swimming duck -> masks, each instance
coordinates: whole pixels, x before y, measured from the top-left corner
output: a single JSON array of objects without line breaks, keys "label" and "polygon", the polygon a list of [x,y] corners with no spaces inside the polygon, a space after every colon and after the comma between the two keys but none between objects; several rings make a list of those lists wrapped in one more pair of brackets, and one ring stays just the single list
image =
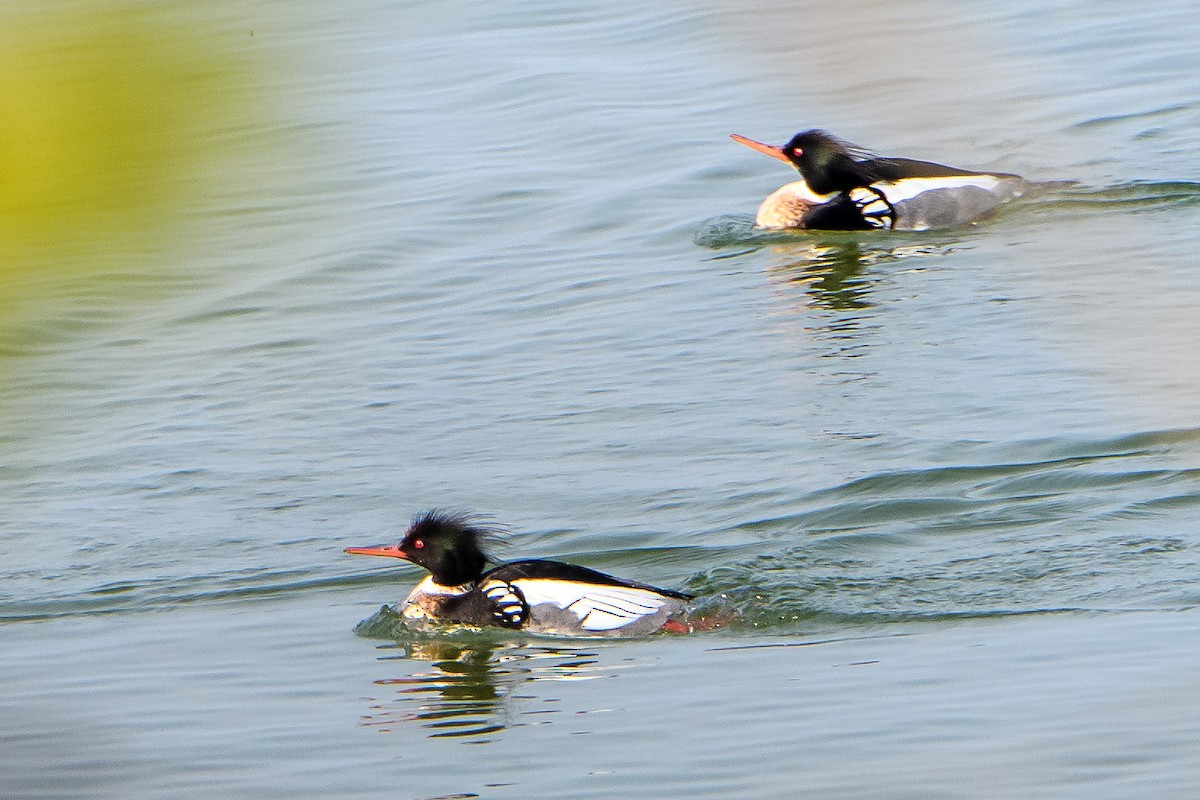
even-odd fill
[{"label": "swimming duck", "polygon": [[756,215],[756,227],[767,229],[867,230],[871,229],[922,230],[953,227],[968,224],[996,210],[1001,205],[1019,197],[1037,184],[1012,174],[971,171],[935,163],[902,158],[879,158],[820,129],[797,133],[785,146],[768,145],[734,133],[733,140],[792,165],[801,173],[802,180],[785,184],[763,201]]},{"label": "swimming duck", "polygon": [[435,622],[480,627],[494,626],[531,632],[583,636],[635,635],[662,630],[674,631],[687,630],[670,617],[684,610],[692,596],[615,577],[584,567],[548,560],[516,560],[485,571],[489,560],[484,547],[499,531],[467,515],[433,510],[417,517],[398,544],[344,548],[346,553],[402,559],[426,568],[430,574],[412,590],[399,611],[406,620],[420,626]]}]

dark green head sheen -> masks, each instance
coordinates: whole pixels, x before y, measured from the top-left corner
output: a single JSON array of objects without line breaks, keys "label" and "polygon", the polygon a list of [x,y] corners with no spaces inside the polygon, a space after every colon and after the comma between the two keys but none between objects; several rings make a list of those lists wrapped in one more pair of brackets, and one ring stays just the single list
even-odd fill
[{"label": "dark green head sheen", "polygon": [[484,544],[492,531],[466,515],[434,510],[416,518],[398,546],[408,560],[429,570],[436,582],[446,586],[456,586],[475,582],[483,572],[489,559],[484,551]]},{"label": "dark green head sheen", "polygon": [[857,159],[868,157],[869,153],[822,130],[813,129],[796,134],[782,149],[784,154],[800,172],[812,190],[820,194],[847,190],[870,182],[864,164]]}]

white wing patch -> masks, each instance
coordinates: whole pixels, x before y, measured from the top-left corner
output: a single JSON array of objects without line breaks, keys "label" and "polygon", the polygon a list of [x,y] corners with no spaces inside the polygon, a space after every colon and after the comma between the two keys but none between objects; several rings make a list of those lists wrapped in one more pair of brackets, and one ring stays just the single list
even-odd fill
[{"label": "white wing patch", "polygon": [[569,612],[578,618],[582,629],[590,631],[609,631],[621,628],[641,618],[655,614],[665,605],[676,601],[652,591],[630,587],[601,585],[551,579],[538,579],[523,578],[512,581],[520,590],[531,609],[540,604],[549,604]]},{"label": "white wing patch", "polygon": [[972,187],[991,192],[996,189],[1004,179],[991,175],[984,174],[980,175],[962,175],[935,177],[905,178],[892,182],[878,182],[872,185],[883,192],[889,202],[894,205],[928,191],[943,189],[950,189]]}]

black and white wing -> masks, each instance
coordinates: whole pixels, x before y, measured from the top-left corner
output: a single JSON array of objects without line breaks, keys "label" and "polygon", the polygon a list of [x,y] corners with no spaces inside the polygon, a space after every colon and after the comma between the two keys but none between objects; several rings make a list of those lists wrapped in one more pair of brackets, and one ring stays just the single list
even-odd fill
[{"label": "black and white wing", "polygon": [[514,581],[531,610],[543,605],[552,606],[574,616],[582,630],[592,632],[613,631],[635,625],[640,621],[667,616],[682,607],[683,601],[663,595],[649,589],[616,585],[601,585],[563,580],[526,578]]},{"label": "black and white wing", "polygon": [[891,210],[889,227],[906,230],[922,230],[954,227],[970,223],[992,212],[1001,205],[1020,196],[1029,184],[1016,176],[973,173],[974,174],[906,178],[892,182],[875,183],[867,190],[854,189],[852,199],[858,204],[865,220],[885,220],[889,215],[880,213],[882,204],[878,196],[885,197]]},{"label": "black and white wing", "polygon": [[638,633],[655,631],[673,614],[683,609],[691,598],[686,594],[621,579],[587,568],[553,561],[527,560],[502,565],[481,577],[479,588],[497,625],[520,628],[534,632],[574,634]]}]

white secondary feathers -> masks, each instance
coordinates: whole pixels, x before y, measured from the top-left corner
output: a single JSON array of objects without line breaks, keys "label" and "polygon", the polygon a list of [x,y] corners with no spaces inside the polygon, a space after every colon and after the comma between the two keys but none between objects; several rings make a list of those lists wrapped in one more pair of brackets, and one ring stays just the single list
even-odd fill
[{"label": "white secondary feathers", "polygon": [[[578,619],[578,626],[586,631],[595,632],[612,631],[623,628],[649,617],[666,616],[683,606],[682,601],[640,588],[591,584],[555,579],[522,578],[513,581],[512,585],[523,595],[532,619],[537,619],[537,606],[546,605],[568,612]],[[491,594],[490,582],[480,587],[486,594]],[[495,586],[508,586],[502,582],[495,581]]]},{"label": "white secondary feathers", "polygon": [[947,189],[959,189],[971,187],[990,192],[995,191],[1004,179],[993,175],[981,174],[979,175],[960,175],[935,177],[907,178],[892,182],[879,182],[873,185],[884,193],[890,203],[896,204],[926,192]]}]

